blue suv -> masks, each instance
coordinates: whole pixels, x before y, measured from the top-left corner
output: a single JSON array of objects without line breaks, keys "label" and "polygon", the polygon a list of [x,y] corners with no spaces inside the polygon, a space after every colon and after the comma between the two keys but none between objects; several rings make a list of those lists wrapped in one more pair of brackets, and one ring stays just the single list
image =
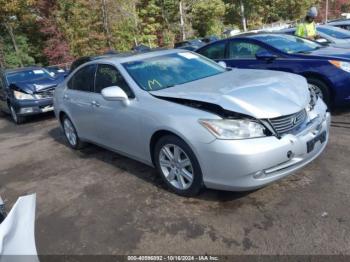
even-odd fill
[{"label": "blue suv", "polygon": [[218,41],[197,49],[196,52],[214,60],[218,62],[222,61],[229,67],[256,69],[263,69],[290,72],[304,76],[307,80],[311,88],[329,105],[343,106],[344,105],[350,105],[350,54],[349,50],[324,46],[312,41],[290,35],[270,33],[252,33]]}]

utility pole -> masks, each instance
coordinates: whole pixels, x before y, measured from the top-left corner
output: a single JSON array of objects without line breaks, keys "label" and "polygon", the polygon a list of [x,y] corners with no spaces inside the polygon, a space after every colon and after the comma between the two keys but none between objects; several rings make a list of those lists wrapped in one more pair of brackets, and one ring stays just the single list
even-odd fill
[{"label": "utility pole", "polygon": [[179,3],[180,20],[180,24],[181,32],[182,41],[186,40],[186,33],[185,28],[184,15],[183,4],[182,0],[180,0]]},{"label": "utility pole", "polygon": [[109,28],[108,10],[106,0],[102,0],[102,11],[103,25],[107,40],[107,44],[110,50],[111,48],[112,50],[111,36]]},{"label": "utility pole", "polygon": [[246,33],[247,29],[247,24],[245,14],[245,12],[243,0],[240,0],[240,4],[241,16],[243,29]]},{"label": "utility pole", "polygon": [[325,19],[325,23],[328,23],[328,19],[329,5],[329,0],[326,0],[326,12]]}]

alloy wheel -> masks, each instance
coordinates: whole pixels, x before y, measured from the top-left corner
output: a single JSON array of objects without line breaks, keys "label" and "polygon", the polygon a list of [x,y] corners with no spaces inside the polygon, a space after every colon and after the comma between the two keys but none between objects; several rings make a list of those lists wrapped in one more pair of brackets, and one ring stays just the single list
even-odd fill
[{"label": "alloy wheel", "polygon": [[161,170],[164,176],[171,185],[178,189],[183,190],[190,188],[193,182],[194,178],[194,172],[192,164],[190,159],[187,155],[179,146],[171,144],[167,144],[162,147],[159,154],[159,162]]},{"label": "alloy wheel", "polygon": [[74,128],[72,123],[71,122],[67,117],[66,119],[64,119],[63,125],[65,134],[69,142],[72,146],[76,146],[77,142],[77,136]]},{"label": "alloy wheel", "polygon": [[309,84],[309,88],[313,90],[316,94],[317,96],[323,100],[324,99],[323,96],[322,90],[317,86],[313,84]]}]

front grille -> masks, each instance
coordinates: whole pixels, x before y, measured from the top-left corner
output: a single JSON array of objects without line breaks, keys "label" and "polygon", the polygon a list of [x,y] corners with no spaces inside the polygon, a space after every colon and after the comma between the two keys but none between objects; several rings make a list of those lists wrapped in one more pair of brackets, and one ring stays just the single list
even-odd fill
[{"label": "front grille", "polygon": [[40,92],[36,93],[36,95],[39,99],[52,98],[54,94],[54,89],[50,89],[52,90],[47,90]]},{"label": "front grille", "polygon": [[280,135],[287,134],[285,133],[290,133],[297,129],[305,122],[307,115],[306,110],[303,110],[299,112],[291,115],[281,117],[270,119],[269,120],[269,121],[276,132]]}]

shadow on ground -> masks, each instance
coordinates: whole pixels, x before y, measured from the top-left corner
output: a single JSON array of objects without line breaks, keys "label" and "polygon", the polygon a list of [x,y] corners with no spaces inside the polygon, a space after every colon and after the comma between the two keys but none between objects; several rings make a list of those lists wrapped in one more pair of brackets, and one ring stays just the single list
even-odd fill
[{"label": "shadow on ground", "polygon": [[[93,144],[87,143],[84,147],[76,152],[80,157],[85,159],[88,158],[93,158],[106,163],[115,167],[116,168],[123,170],[152,185],[162,190],[168,190],[166,185],[159,176],[155,169],[137,161],[126,157],[114,152],[108,150]],[[248,195],[254,191],[246,192],[236,192],[224,191],[208,189],[204,189],[201,194],[194,198],[198,199],[217,202],[218,201],[223,202],[227,202],[242,198]],[[68,149],[69,146],[63,133],[59,127],[49,130],[49,135],[58,143],[65,145]]]}]

